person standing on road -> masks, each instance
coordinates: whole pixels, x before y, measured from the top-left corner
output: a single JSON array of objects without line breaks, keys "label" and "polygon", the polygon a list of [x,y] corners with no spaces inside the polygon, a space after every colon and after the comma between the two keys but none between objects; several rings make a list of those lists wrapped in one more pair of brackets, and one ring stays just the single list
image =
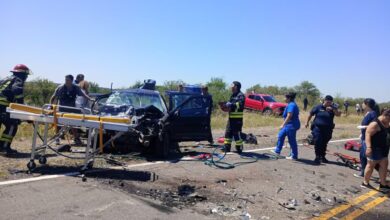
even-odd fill
[{"label": "person standing on road", "polygon": [[334,120],[335,115],[340,117],[341,113],[338,109],[338,105],[333,103],[333,96],[327,95],[324,100],[323,104],[318,105],[314,107],[311,111],[306,123],[306,128],[308,128],[311,120],[314,115],[315,118],[311,127],[315,148],[315,154],[316,156],[314,162],[316,164],[320,164],[321,162],[326,163],[330,162],[326,159],[327,143],[331,140],[334,127],[335,127]]},{"label": "person standing on road", "polygon": [[365,169],[365,168],[367,164],[366,149],[365,135],[367,126],[373,121],[377,118],[380,113],[379,111],[379,107],[376,103],[374,99],[370,98],[366,98],[363,103],[363,109],[366,113],[361,123],[361,136],[360,134],[361,144],[360,153],[361,173],[359,174],[354,174],[354,176],[359,177],[364,177]]},{"label": "person standing on road", "polygon": [[[86,77],[82,74],[78,74],[76,78],[75,82],[85,94],[89,95],[89,82],[83,79]],[[76,100],[76,107],[81,109],[88,108],[89,104],[88,100],[83,96],[77,95]]]},{"label": "person standing on road", "polygon": [[[84,98],[89,101],[92,101],[92,97],[91,99],[86,93],[81,90],[79,86],[78,86],[73,83],[74,78],[72,75],[69,75],[65,76],[65,84],[58,86],[51,98],[50,103],[52,104],[56,104],[59,102],[60,107],[59,110],[60,112],[77,113],[81,113],[78,109],[74,108],[76,107],[76,97],[79,96],[85,97]],[[77,145],[81,145],[82,143],[79,136],[77,129],[72,129],[72,131],[74,138],[74,143]],[[59,144],[59,139],[57,139],[57,144]],[[68,107],[70,108],[65,108]]]},{"label": "person standing on road", "polygon": [[243,115],[245,100],[245,95],[241,91],[241,83],[237,81],[234,81],[231,86],[232,95],[231,96],[229,102],[225,103],[225,107],[229,113],[229,117],[225,133],[225,137],[224,146],[225,152],[231,152],[231,145],[234,137],[235,145],[237,153],[242,153],[243,149],[243,141],[241,135],[243,124]]},{"label": "person standing on road", "polygon": [[383,111],[381,115],[372,122],[371,122],[367,128],[365,136],[366,138],[366,154],[368,161],[365,171],[364,180],[361,185],[364,188],[373,188],[369,182],[373,172],[374,168],[379,164],[379,170],[380,182],[379,191],[389,191],[390,188],[387,184],[386,180],[388,169],[388,161],[389,147],[387,141],[388,132],[390,121],[390,109],[386,109],[388,110]]},{"label": "person standing on road", "polygon": [[298,147],[296,138],[296,134],[300,127],[301,126],[299,118],[299,109],[295,101],[296,93],[291,92],[285,95],[286,102],[288,104],[284,111],[283,115],[284,121],[280,128],[277,145],[273,153],[280,155],[283,147],[286,136],[288,137],[289,145],[290,143],[291,151],[290,156],[286,157],[286,159],[294,160],[298,160]]},{"label": "person standing on road", "polygon": [[10,114],[6,112],[6,108],[8,107],[10,103],[15,103],[24,104],[24,85],[27,78],[30,73],[30,69],[26,65],[22,64],[18,64],[11,71],[13,75],[4,79],[0,81],[0,128],[3,124],[6,128],[1,135],[0,140],[0,153],[6,153],[7,156],[13,155],[18,153],[16,150],[11,148],[12,142],[17,132],[20,121],[15,119],[10,119]]},{"label": "person standing on road", "polygon": [[[206,85],[202,85],[201,88],[201,95],[205,97],[203,100],[204,103],[210,107],[207,108],[207,112],[211,115],[212,114],[213,102],[212,96],[210,94]],[[209,138],[208,142],[211,144],[214,144],[213,136],[212,135],[211,126],[208,127]],[[207,123],[211,125],[211,121],[207,121],[209,122]],[[211,117],[208,118],[211,120]]]},{"label": "person standing on road", "polygon": [[303,101],[304,106],[304,110],[306,113],[308,105],[308,100],[306,96]]}]

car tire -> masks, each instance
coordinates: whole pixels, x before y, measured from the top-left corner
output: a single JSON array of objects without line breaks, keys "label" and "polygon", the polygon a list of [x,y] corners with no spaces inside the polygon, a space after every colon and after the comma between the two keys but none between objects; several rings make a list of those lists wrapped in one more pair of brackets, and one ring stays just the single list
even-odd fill
[{"label": "car tire", "polygon": [[266,108],[263,112],[264,115],[269,116],[273,115],[273,113],[272,109],[268,108]]}]

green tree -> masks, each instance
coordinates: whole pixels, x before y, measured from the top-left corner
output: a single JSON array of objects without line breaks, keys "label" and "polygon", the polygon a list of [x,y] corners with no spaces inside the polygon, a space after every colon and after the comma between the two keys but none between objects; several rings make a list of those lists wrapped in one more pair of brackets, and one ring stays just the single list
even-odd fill
[{"label": "green tree", "polygon": [[25,83],[25,100],[26,104],[37,106],[41,106],[50,102],[50,99],[55,90],[57,86],[58,85],[53,82],[48,80],[49,79],[43,79],[39,78]]},{"label": "green tree", "polygon": [[130,87],[128,88],[132,89],[136,89],[141,87],[144,83],[141,81],[137,80],[134,84],[130,85]]},{"label": "green tree", "polygon": [[162,87],[163,88],[166,90],[171,91],[177,91],[179,87],[179,85],[185,85],[186,83],[184,81],[180,80],[172,80],[170,81],[165,81]]},{"label": "green tree", "polygon": [[230,97],[231,93],[228,89],[228,84],[222,79],[224,78],[213,77],[215,78],[211,78],[210,81],[207,82],[206,85],[208,87],[209,91],[213,98],[213,102],[214,106],[213,107],[214,109],[218,108],[218,103],[228,101],[229,97]]},{"label": "green tree", "polygon": [[94,82],[89,82],[89,91],[90,93],[94,93],[105,94],[110,92],[110,89],[106,88],[103,88],[98,85],[98,83]]},{"label": "green tree", "polygon": [[299,84],[300,85],[295,86],[295,90],[297,93],[298,97],[302,98],[307,97],[309,101],[310,102],[312,103],[317,101],[319,98],[321,93],[320,92],[318,88],[312,83],[308,81],[304,81]]}]

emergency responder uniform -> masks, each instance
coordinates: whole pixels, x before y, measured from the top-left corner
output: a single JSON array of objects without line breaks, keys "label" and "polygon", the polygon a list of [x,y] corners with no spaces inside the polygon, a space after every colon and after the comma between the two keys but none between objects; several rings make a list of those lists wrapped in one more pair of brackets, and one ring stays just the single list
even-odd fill
[{"label": "emergency responder uniform", "polygon": [[[326,108],[323,104],[321,104],[314,107],[310,112],[311,116],[316,116],[311,127],[315,148],[315,153],[316,157],[315,159],[315,163],[328,162],[326,158],[326,154],[328,142],[332,139],[333,130],[335,126],[334,121],[335,114],[333,110],[328,112]],[[333,101],[333,99],[330,95],[325,98]],[[334,109],[334,107],[331,108]]]},{"label": "emergency responder uniform", "polygon": [[245,95],[240,91],[241,87],[240,83],[236,81],[232,83],[237,87],[237,91],[233,93],[229,100],[226,104],[226,106],[229,110],[229,117],[225,133],[225,138],[224,143],[226,152],[230,152],[233,139],[234,137],[235,145],[236,149],[238,153],[241,153],[243,149],[243,140],[241,136],[242,129],[243,125],[243,113],[245,101]]},{"label": "emergency responder uniform", "polygon": [[20,121],[15,119],[10,119],[10,114],[6,112],[6,108],[8,107],[10,103],[15,103],[24,104],[24,84],[30,72],[29,68],[22,64],[17,64],[11,72],[13,73],[13,76],[8,77],[0,81],[0,126],[4,124],[5,129],[0,137],[0,148],[1,152],[6,152],[8,155],[17,153],[17,151],[11,148],[11,144],[15,135],[16,135]]}]

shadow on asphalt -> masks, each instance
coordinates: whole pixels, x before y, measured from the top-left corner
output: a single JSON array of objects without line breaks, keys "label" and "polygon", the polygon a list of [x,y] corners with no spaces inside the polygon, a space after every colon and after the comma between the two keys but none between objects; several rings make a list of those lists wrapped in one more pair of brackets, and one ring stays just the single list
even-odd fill
[{"label": "shadow on asphalt", "polygon": [[333,165],[341,166],[345,167],[346,165],[343,163],[336,161],[330,161],[327,163],[316,164],[314,161],[315,160],[303,159],[298,159],[297,162],[298,162],[309,165],[315,166],[326,165],[326,164]]},{"label": "shadow on asphalt", "polygon": [[[140,181],[143,182],[154,181],[159,178],[155,173],[151,172],[143,171],[121,170],[105,168],[94,168],[85,172],[88,178],[104,179],[117,180]],[[43,167],[38,167],[32,172],[35,174],[48,175],[65,174],[70,173],[74,173],[79,171],[81,167],[75,168],[76,167],[58,166],[41,166]]]},{"label": "shadow on asphalt", "polygon": [[[24,159],[29,158],[31,157],[31,153],[20,153],[19,151],[19,153],[11,155],[6,156],[7,158],[18,159]],[[47,158],[52,157],[58,156],[55,154],[46,154],[46,156]],[[37,156],[36,159],[39,159]]]}]

